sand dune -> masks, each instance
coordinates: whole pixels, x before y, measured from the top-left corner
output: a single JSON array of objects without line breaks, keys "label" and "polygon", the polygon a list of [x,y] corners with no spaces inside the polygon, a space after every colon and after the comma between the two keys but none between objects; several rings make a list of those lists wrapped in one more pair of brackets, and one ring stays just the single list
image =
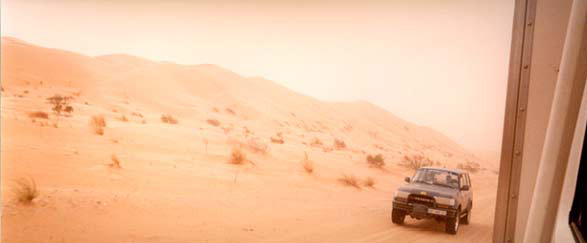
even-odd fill
[{"label": "sand dune", "polygon": [[[480,159],[439,132],[408,122],[368,102],[330,103],[296,93],[271,81],[257,77],[245,77],[215,65],[182,65],[152,61],[122,54],[94,57],[36,46],[13,38],[2,37],[1,151],[2,171],[2,241],[11,242],[371,242],[489,242],[491,238],[497,176],[487,159]],[[445,234],[442,225],[431,221],[408,220],[406,227],[393,225],[390,220],[392,193],[414,171],[403,165],[404,156],[421,155],[439,166],[454,167],[468,162],[479,164],[479,171],[472,175],[476,203],[472,224],[461,228],[456,236]],[[16,202],[11,191],[13,180],[23,177],[35,178],[41,194],[31,205],[22,205]],[[73,111],[70,115],[56,116],[45,99],[56,94],[71,96]],[[370,176],[375,182],[374,188],[363,186],[359,189],[345,186],[338,181],[342,175],[353,175],[362,183]],[[103,135],[95,134],[90,125],[91,116],[104,116],[106,123]],[[233,147],[240,147],[248,162],[237,166],[228,162]],[[383,169],[369,168],[365,157],[382,153],[386,164]],[[315,171],[309,175],[302,167],[305,152]],[[49,112],[49,119],[31,118],[28,113],[36,111]],[[177,120],[177,124],[164,123],[160,118],[167,113]],[[120,162],[121,168],[111,168],[113,154]],[[344,141],[345,147],[335,147],[334,140]],[[283,144],[270,141],[272,137],[283,139]]]}]

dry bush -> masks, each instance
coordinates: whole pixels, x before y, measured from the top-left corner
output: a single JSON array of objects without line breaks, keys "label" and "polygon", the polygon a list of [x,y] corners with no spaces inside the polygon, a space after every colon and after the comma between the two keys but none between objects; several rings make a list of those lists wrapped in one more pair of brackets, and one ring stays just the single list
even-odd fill
[{"label": "dry bush", "polygon": [[[47,102],[53,106],[52,109],[58,116],[60,116],[62,111],[64,111],[65,108],[69,106],[69,104],[73,98],[74,97],[68,96],[62,96],[58,94],[54,95],[54,96],[46,98]],[[73,109],[74,108],[70,107],[70,111],[67,113],[72,113]]]},{"label": "dry bush", "polygon": [[310,143],[311,146],[322,146],[323,144],[321,140],[317,138],[314,138]]},{"label": "dry bush", "polygon": [[351,175],[346,175],[346,174],[339,178],[339,182],[346,186],[350,186],[354,187],[358,189],[360,189],[360,186],[359,181],[355,176]]},{"label": "dry bush", "polygon": [[120,161],[114,153],[111,157],[112,163],[108,165],[110,166],[109,167],[117,169],[121,168]]},{"label": "dry bush", "polygon": [[170,124],[177,124],[178,122],[179,121],[172,116],[173,115],[167,114],[162,114],[161,119],[162,122]]},{"label": "dry bush", "polygon": [[323,152],[327,152],[325,153],[330,152],[331,152],[335,149],[331,147],[323,147]]},{"label": "dry bush", "polygon": [[375,182],[375,180],[371,177],[367,177],[364,182],[364,186],[374,188]]},{"label": "dry bush", "polygon": [[90,125],[92,128],[95,134],[99,135],[103,135],[104,133],[104,127],[106,127],[106,123],[104,117],[102,116],[92,116],[90,121]]},{"label": "dry bush", "polygon": [[215,119],[207,119],[207,123],[213,126],[220,126],[221,123],[217,120]]},{"label": "dry bush", "polygon": [[36,118],[49,119],[49,114],[47,112],[37,111],[36,112],[32,112],[28,114],[30,118]]},{"label": "dry bush", "polygon": [[118,119],[123,122],[128,122],[128,118],[124,115],[123,115],[119,118]]},{"label": "dry bush", "polygon": [[309,161],[304,161],[302,164],[302,165],[304,169],[308,174],[312,174],[314,171],[314,169],[313,162],[308,160]]},{"label": "dry bush", "polygon": [[338,150],[345,149],[346,147],[346,145],[344,141],[339,139],[335,139],[334,142],[334,148]]},{"label": "dry bush", "polygon": [[434,161],[422,155],[413,154],[412,156],[405,155],[401,164],[403,166],[411,169],[416,170],[422,167],[430,166],[434,165]]},{"label": "dry bush", "polygon": [[143,118],[143,115],[139,113],[135,112],[130,113],[132,114],[130,115],[135,116],[142,118]]},{"label": "dry bush", "polygon": [[302,160],[302,165],[306,173],[311,174],[314,172],[314,166],[312,161],[310,160],[309,159],[307,153],[305,153],[305,156],[303,162]]},{"label": "dry bush", "polygon": [[284,144],[284,140],[281,132],[280,132],[276,134],[276,137],[273,137],[273,135],[270,139],[272,143],[280,144]]},{"label": "dry bush", "polygon": [[243,132],[245,137],[247,137],[253,133],[248,129],[249,128],[245,126],[244,128],[243,126]]},{"label": "dry bush", "polygon": [[33,200],[39,196],[39,190],[38,190],[34,179],[30,178],[28,179],[24,178],[20,178],[20,179],[15,180],[15,186],[11,189],[14,194],[18,203],[24,204],[28,204],[32,203]]},{"label": "dry bush", "polygon": [[457,166],[458,169],[460,169],[468,171],[472,173],[476,173],[477,172],[481,169],[479,163],[472,161],[468,160],[464,163],[459,163]]},{"label": "dry bush", "polygon": [[378,168],[380,169],[384,167],[385,165],[384,159],[382,155],[380,154],[374,155],[376,156],[368,155],[366,158],[366,160],[369,166],[374,168]]},{"label": "dry bush", "polygon": [[276,137],[272,137],[270,138],[272,143],[280,144],[284,144],[284,139],[282,138]]},{"label": "dry bush", "polygon": [[255,153],[264,154],[266,154],[268,150],[268,145],[262,142],[257,139],[249,139],[246,145],[247,149]]},{"label": "dry bush", "polygon": [[236,115],[235,111],[230,108],[225,108],[225,111],[230,114],[232,115]]},{"label": "dry bush", "polygon": [[229,161],[231,164],[240,165],[245,163],[246,161],[246,156],[244,152],[239,149],[235,147],[235,148],[232,149],[231,156]]}]

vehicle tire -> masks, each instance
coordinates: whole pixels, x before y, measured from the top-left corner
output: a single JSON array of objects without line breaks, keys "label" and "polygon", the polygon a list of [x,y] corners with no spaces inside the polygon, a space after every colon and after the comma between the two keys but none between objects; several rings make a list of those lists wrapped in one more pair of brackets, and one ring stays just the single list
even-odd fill
[{"label": "vehicle tire", "polygon": [[445,231],[450,234],[456,234],[458,230],[460,222],[460,208],[458,208],[456,214],[454,218],[449,218],[447,219]]},{"label": "vehicle tire", "polygon": [[404,221],[406,213],[405,211],[398,209],[393,209],[392,212],[392,221],[395,225],[396,224],[400,225],[404,223]]},{"label": "vehicle tire", "polygon": [[471,215],[472,207],[469,206],[467,212],[465,216],[461,218],[461,223],[464,225],[469,225],[471,221]]}]

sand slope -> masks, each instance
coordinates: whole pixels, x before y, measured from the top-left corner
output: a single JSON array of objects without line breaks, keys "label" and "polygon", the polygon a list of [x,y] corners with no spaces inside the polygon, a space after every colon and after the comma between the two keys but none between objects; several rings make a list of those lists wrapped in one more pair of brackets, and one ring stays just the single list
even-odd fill
[{"label": "sand slope", "polygon": [[[9,242],[375,242],[490,242],[497,176],[488,164],[440,133],[403,120],[386,111],[367,102],[329,103],[296,93],[271,81],[256,77],[244,77],[215,65],[181,65],[152,61],[126,55],[90,57],[64,51],[40,47],[12,38],[2,37],[1,151],[2,171],[2,241]],[[441,223],[409,220],[405,226],[394,226],[390,220],[392,193],[414,171],[401,165],[406,155],[421,155],[441,166],[451,167],[470,161],[480,163],[482,169],[473,175],[475,208],[472,225],[462,227],[457,236],[445,234]],[[17,204],[11,192],[13,181],[22,177],[35,178],[41,193],[31,206]],[[30,118],[28,114],[34,111],[50,112],[50,106],[44,99],[55,94],[72,95],[74,112],[69,116],[57,116],[51,112],[49,119]],[[355,176],[362,184],[369,176],[376,182],[374,188],[363,186],[359,189],[342,185],[338,180],[344,174]],[[240,144],[250,163],[235,165],[228,163],[232,149]],[[105,117],[107,124],[103,135],[95,135],[89,124],[90,117],[98,115]],[[383,170],[370,168],[365,161],[366,154],[384,155],[386,165]],[[315,168],[309,175],[302,167],[305,152]],[[170,114],[178,120],[178,124],[162,123],[161,114]],[[112,154],[119,158],[122,169],[110,168]],[[343,140],[347,148],[334,148],[334,139]],[[270,139],[281,137],[284,144],[272,143]],[[219,126],[211,125],[208,120],[218,120]],[[323,143],[311,145],[316,139]],[[255,151],[267,147],[264,153]]]}]

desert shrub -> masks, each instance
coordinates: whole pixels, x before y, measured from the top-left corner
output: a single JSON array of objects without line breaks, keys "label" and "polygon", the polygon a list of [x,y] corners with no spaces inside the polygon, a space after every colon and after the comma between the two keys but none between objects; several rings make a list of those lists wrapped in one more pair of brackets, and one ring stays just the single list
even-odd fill
[{"label": "desert shrub", "polygon": [[312,174],[314,171],[314,166],[312,161],[310,160],[309,159],[307,153],[305,153],[304,156],[304,160],[302,162],[302,167],[303,167],[305,172],[309,174]]},{"label": "desert shrub", "polygon": [[334,148],[338,150],[343,149],[347,148],[346,147],[346,145],[344,141],[339,139],[335,139],[334,142]]},{"label": "desert shrub", "polygon": [[370,167],[379,168],[383,168],[385,164],[383,156],[380,154],[378,154],[374,156],[370,155],[367,156],[366,159],[367,162]]},{"label": "desert shrub", "polygon": [[311,174],[313,174],[314,170],[313,162],[308,160],[309,161],[304,161],[302,164],[303,167],[306,173]]},{"label": "desert shrub", "polygon": [[322,146],[323,144],[321,140],[317,138],[314,138],[310,143],[311,146]]},{"label": "desert shrub", "polygon": [[401,164],[403,166],[411,169],[416,170],[422,167],[431,166],[434,164],[434,161],[422,155],[412,154],[414,155],[407,156],[409,155],[405,155]]},{"label": "desert shrub", "polygon": [[123,115],[118,119],[123,122],[127,122],[128,120],[128,118],[124,115]]},{"label": "desert shrub", "polygon": [[[59,116],[64,109],[68,106],[70,101],[72,97],[66,96],[62,96],[58,94],[55,95],[47,98],[47,103],[53,105],[52,110]],[[73,108],[70,109],[73,111]]]},{"label": "desert shrub", "polygon": [[358,189],[360,188],[359,180],[354,176],[352,175],[348,175],[344,174],[343,176],[339,178],[339,183],[340,181],[343,185],[348,186],[354,187]]},{"label": "desert shrub", "polygon": [[33,112],[29,113],[29,117],[32,118],[38,118],[47,119],[49,118],[49,114],[47,112],[37,111],[35,112]]},{"label": "desert shrub", "polygon": [[114,153],[111,157],[112,163],[109,164],[109,167],[117,169],[121,168],[120,161]]},{"label": "desert shrub", "polygon": [[375,180],[371,177],[367,177],[364,182],[364,186],[373,188],[375,184]]},{"label": "desert shrub", "polygon": [[479,163],[473,161],[467,160],[465,163],[461,163],[457,164],[457,168],[460,169],[468,171],[472,173],[475,173],[479,171],[480,170],[480,166]]},{"label": "desert shrub", "polygon": [[284,139],[282,138],[276,137],[272,137],[270,138],[272,143],[280,144],[284,144]]},{"label": "desert shrub", "polygon": [[221,123],[217,120],[215,119],[207,119],[207,123],[213,126],[220,126]]},{"label": "desert shrub", "polygon": [[225,111],[230,114],[232,115],[236,115],[235,111],[230,108],[225,108]]},{"label": "desert shrub", "polygon": [[71,114],[74,110],[72,106],[66,106],[64,109],[64,113],[65,111],[68,115],[72,115]]},{"label": "desert shrub", "polygon": [[33,200],[39,196],[39,191],[36,185],[36,183],[34,179],[30,178],[28,179],[24,178],[20,178],[15,181],[15,184],[12,190],[18,203],[24,204],[28,204],[32,203]]},{"label": "desert shrub", "polygon": [[245,126],[244,128],[243,126],[243,132],[245,137],[247,137],[253,133],[248,129],[249,128]]},{"label": "desert shrub", "polygon": [[130,113],[132,114],[130,115],[135,116],[142,118],[143,118],[143,115],[139,113],[135,112]]},{"label": "desert shrub", "polygon": [[272,136],[270,139],[272,143],[280,144],[284,144],[284,140],[282,134],[283,133],[277,133],[275,137]]},{"label": "desert shrub", "polygon": [[170,124],[177,124],[178,122],[179,121],[172,116],[173,115],[167,114],[162,114],[161,119],[162,122]]},{"label": "desert shrub", "polygon": [[92,116],[90,120],[90,125],[92,128],[95,134],[99,135],[103,135],[104,133],[104,127],[106,127],[106,123],[104,117],[102,116]]},{"label": "desert shrub", "polygon": [[246,156],[244,152],[239,149],[235,147],[232,150],[229,162],[232,164],[239,165],[244,164],[246,160]]},{"label": "desert shrub", "polygon": [[268,145],[262,142],[257,139],[249,139],[246,145],[247,148],[251,151],[255,153],[264,154],[266,154],[268,150]]}]

